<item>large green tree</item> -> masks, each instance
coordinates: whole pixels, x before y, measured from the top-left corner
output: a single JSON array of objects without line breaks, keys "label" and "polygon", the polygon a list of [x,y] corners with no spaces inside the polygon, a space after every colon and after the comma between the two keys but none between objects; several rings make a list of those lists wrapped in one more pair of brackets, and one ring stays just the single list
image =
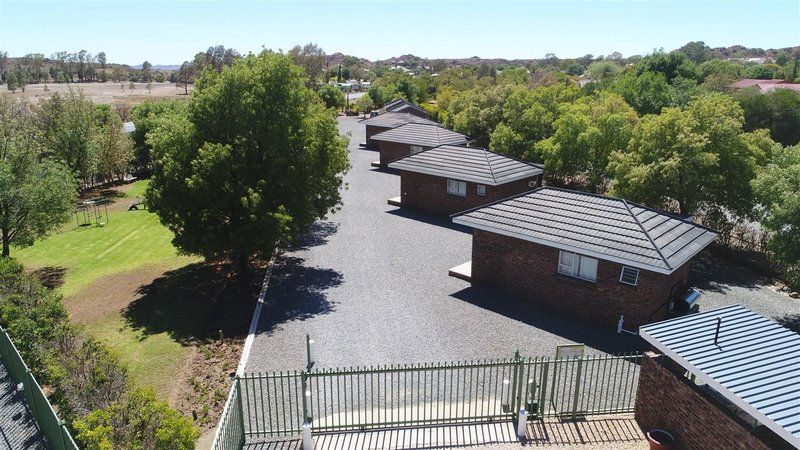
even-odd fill
[{"label": "large green tree", "polygon": [[344,93],[337,86],[330,84],[324,84],[318,91],[319,95],[326,107],[330,108],[339,109],[343,108],[346,103],[346,98]]},{"label": "large green tree", "polygon": [[29,245],[66,221],[73,211],[76,194],[74,179],[66,167],[42,155],[33,133],[33,126],[29,112],[25,105],[5,96],[0,96],[0,234],[2,241],[2,257],[9,257],[11,245],[23,247]]},{"label": "large green tree", "polygon": [[271,252],[278,240],[306,231],[314,221],[324,216],[339,204],[343,175],[349,167],[345,138],[339,135],[335,118],[306,86],[304,73],[287,55],[266,52],[237,61],[221,73],[206,71],[198,80],[191,96],[187,114],[175,113],[160,117],[156,128],[147,135],[153,148],[154,172],[146,196],[149,205],[175,234],[174,243],[182,251],[207,257],[232,257],[238,270],[246,269],[248,257]]},{"label": "large green tree", "polygon": [[634,109],[617,94],[602,92],[598,95],[582,98],[573,103],[564,105],[560,114],[554,125],[555,130],[554,135],[536,144],[536,148],[545,163],[547,176],[559,179],[574,179],[578,177],[584,179],[583,183],[591,192],[602,192],[608,182],[607,169],[610,154],[614,151],[622,151],[626,149],[638,117]]},{"label": "large green tree", "polygon": [[695,99],[685,108],[665,108],[660,115],[643,116],[633,131],[627,150],[613,152],[610,157],[609,170],[613,178],[612,194],[655,207],[676,210],[683,214],[691,214],[707,208],[719,208],[744,216],[752,212],[753,196],[749,183],[755,176],[756,167],[764,163],[774,145],[766,132],[743,133],[743,113],[736,101],[723,94],[710,94]]},{"label": "large green tree", "polygon": [[772,249],[782,261],[795,267],[792,277],[795,286],[800,286],[800,231],[800,145],[786,147],[775,151],[771,162],[760,170],[757,176],[752,183],[759,204],[760,222],[773,233],[770,242]]},{"label": "large green tree", "polygon": [[735,96],[744,110],[745,130],[750,131],[762,128],[769,129],[771,135],[774,140],[784,145],[794,145],[800,142],[800,93],[787,89],[775,89],[766,93],[762,93],[756,88],[751,88],[738,91]]}]

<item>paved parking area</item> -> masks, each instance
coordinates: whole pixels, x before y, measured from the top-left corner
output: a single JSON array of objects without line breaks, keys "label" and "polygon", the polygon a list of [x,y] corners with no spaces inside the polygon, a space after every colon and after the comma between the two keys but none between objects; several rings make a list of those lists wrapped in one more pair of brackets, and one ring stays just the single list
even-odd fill
[{"label": "paved parking area", "polygon": [[349,149],[352,168],[347,176],[342,209],[317,225],[312,233],[297,246],[282,253],[276,263],[268,294],[269,306],[264,307],[247,366],[248,371],[300,369],[305,363],[305,335],[309,334],[318,342],[318,367],[333,367],[480,359],[512,356],[516,348],[528,356],[552,356],[556,345],[583,342],[597,352],[633,351],[642,345],[637,337],[614,334],[612,329],[591,327],[520,303],[493,289],[472,287],[467,282],[447,276],[448,269],[471,259],[471,230],[454,226],[446,219],[440,219],[388,205],[386,200],[399,194],[399,175],[373,169],[370,164],[376,157],[376,152],[357,148],[365,140],[364,127],[354,118],[340,118],[340,131],[352,133]]},{"label": "paved parking area", "polygon": [[[399,175],[370,167],[377,153],[357,147],[366,138],[357,118],[341,117],[340,132],[352,134],[349,148],[352,167],[347,176],[342,208],[321,223],[294,248],[288,249],[278,257],[268,293],[268,306],[264,308],[246,370],[253,371],[301,369],[305,362],[305,334],[316,340],[318,368],[510,357],[516,348],[528,356],[552,356],[556,345],[585,342],[592,353],[614,353],[647,348],[639,337],[615,334],[614,330],[585,324],[524,304],[493,289],[481,287],[447,276],[448,269],[471,259],[471,230],[455,226],[448,221],[388,205],[386,200],[399,195]],[[694,274],[703,293],[702,308],[707,309],[738,303],[795,326],[800,322],[800,302],[770,288],[768,282],[747,271],[712,261],[699,264]]]}]

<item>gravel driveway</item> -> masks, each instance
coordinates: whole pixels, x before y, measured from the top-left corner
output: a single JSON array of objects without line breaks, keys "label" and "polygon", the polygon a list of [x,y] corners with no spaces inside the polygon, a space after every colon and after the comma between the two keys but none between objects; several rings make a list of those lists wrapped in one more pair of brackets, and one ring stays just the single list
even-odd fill
[{"label": "gravel driveway", "polygon": [[305,335],[310,334],[318,343],[318,367],[325,367],[406,363],[509,357],[519,348],[526,356],[552,356],[556,345],[583,342],[597,352],[632,351],[642,345],[636,337],[614,334],[612,330],[593,327],[525,306],[495,290],[471,287],[469,283],[447,276],[448,269],[471,259],[471,230],[455,226],[446,219],[439,219],[387,205],[386,200],[399,194],[399,175],[374,169],[369,164],[378,157],[376,152],[357,148],[365,140],[364,129],[357,118],[341,117],[339,122],[342,133],[352,132],[349,149],[352,168],[346,177],[348,188],[343,194],[343,208],[320,223],[300,245],[281,254],[276,264],[268,293],[269,305],[264,308],[247,367],[248,371],[300,369],[305,363]]},{"label": "gravel driveway", "polygon": [[[295,248],[287,249],[277,260],[268,294],[268,304],[263,310],[246,371],[301,369],[305,362],[305,334],[309,334],[318,342],[317,367],[335,367],[462,360],[508,357],[518,348],[527,356],[552,356],[557,345],[580,342],[587,344],[591,353],[614,353],[647,348],[637,336],[617,335],[614,330],[582,323],[526,305],[491,288],[476,287],[447,275],[448,269],[471,259],[471,232],[445,220],[387,205],[386,199],[399,195],[399,175],[374,169],[369,163],[377,159],[377,152],[360,149],[357,143],[365,141],[364,128],[354,117],[340,117],[340,132],[352,134],[349,147],[352,168],[347,176],[342,208],[322,222]],[[795,326],[800,322],[800,302],[772,289],[769,282],[746,271],[711,259],[701,261],[693,272],[702,294],[702,310],[738,303]]]}]

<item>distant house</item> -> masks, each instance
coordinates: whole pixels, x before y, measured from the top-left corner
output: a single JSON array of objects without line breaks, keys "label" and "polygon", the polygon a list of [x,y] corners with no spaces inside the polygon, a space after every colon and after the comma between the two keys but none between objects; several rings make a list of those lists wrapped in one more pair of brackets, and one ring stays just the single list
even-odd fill
[{"label": "distant house", "polygon": [[429,118],[428,113],[420,106],[402,99],[397,99],[390,102],[383,106],[379,111],[379,113],[392,112],[397,112],[408,113],[425,118]]},{"label": "distant house", "polygon": [[366,133],[366,141],[363,145],[368,148],[376,148],[378,143],[371,139],[375,135],[409,123],[415,123],[431,125],[439,125],[434,121],[408,113],[392,112],[388,112],[360,121],[365,125]]},{"label": "distant house", "polygon": [[449,145],[443,145],[402,158],[390,163],[389,168],[401,170],[401,197],[390,200],[390,204],[419,209],[436,214],[447,215],[497,201],[532,189],[538,185],[543,171],[542,167],[521,161],[480,148]]},{"label": "distant house", "polygon": [[800,92],[800,84],[790,82],[780,79],[772,79],[768,80],[756,79],[743,79],[731,84],[731,88],[735,90],[745,89],[753,87],[758,88],[760,92],[764,93],[772,91],[776,89],[787,89]]},{"label": "distant house", "polygon": [[376,142],[380,155],[379,166],[385,168],[390,162],[406,156],[412,155],[444,144],[465,145],[470,141],[467,136],[447,129],[437,125],[414,123],[409,123],[372,136],[372,141]]},{"label": "distant house", "polygon": [[499,288],[538,305],[607,326],[616,326],[623,315],[625,328],[629,328],[660,320],[667,316],[671,303],[677,304],[689,286],[689,261],[717,238],[715,231],[667,213],[615,198],[549,187],[545,187],[505,200],[455,215],[452,222],[473,227],[472,262],[451,270],[451,275]]}]

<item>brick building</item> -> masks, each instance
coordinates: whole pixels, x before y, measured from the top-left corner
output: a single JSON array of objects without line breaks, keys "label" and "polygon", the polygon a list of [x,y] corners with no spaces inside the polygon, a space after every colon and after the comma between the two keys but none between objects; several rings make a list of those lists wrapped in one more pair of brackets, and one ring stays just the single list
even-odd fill
[{"label": "brick building", "polygon": [[366,137],[366,142],[361,145],[367,148],[377,149],[377,143],[371,139],[375,135],[409,123],[414,123],[432,125],[438,125],[436,122],[429,119],[405,112],[386,112],[386,113],[362,120],[359,122],[365,125]]},{"label": "brick building", "polygon": [[444,145],[410,155],[390,163],[388,168],[399,169],[401,178],[401,197],[391,200],[390,204],[419,209],[436,214],[448,215],[461,211],[483,205],[531,190],[538,185],[543,169],[539,166],[521,161],[480,148],[449,145]]},{"label": "brick building", "polygon": [[664,429],[676,439],[676,449],[781,449],[800,448],[800,335],[739,305],[717,309],[640,327],[640,335],[660,353],[648,352],[642,362],[635,407],[635,418],[643,430]]},{"label": "brick building", "polygon": [[436,125],[409,123],[372,136],[372,140],[377,143],[380,156],[379,166],[385,168],[392,161],[446,144],[455,145],[466,145],[470,140],[461,134]]},{"label": "brick building", "polygon": [[559,311],[578,318],[614,328],[622,317],[627,328],[660,320],[666,316],[671,305],[688,287],[689,261],[716,238],[717,232],[666,213],[614,198],[556,188],[547,187],[455,215],[452,222],[473,227],[472,262],[451,270],[452,275],[502,289],[535,305]]}]

